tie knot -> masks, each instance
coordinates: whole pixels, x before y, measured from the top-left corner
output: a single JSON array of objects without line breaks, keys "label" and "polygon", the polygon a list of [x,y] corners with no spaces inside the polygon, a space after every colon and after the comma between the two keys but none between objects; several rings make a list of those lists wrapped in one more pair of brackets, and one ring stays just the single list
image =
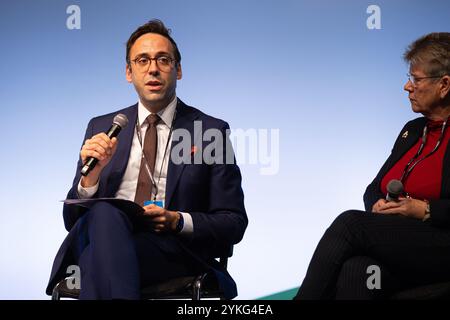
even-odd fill
[{"label": "tie knot", "polygon": [[150,126],[156,125],[161,119],[159,116],[160,115],[154,114],[150,114],[146,119]]}]

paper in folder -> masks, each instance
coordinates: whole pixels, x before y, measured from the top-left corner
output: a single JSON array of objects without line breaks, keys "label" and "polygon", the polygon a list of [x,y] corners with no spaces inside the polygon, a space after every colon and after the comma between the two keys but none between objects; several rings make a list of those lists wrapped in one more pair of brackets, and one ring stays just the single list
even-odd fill
[{"label": "paper in folder", "polygon": [[135,216],[141,216],[144,211],[143,207],[132,201],[123,199],[113,198],[92,198],[90,199],[70,199],[62,200],[65,204],[70,205],[74,205],[86,208],[90,208],[94,205],[99,202],[106,202],[114,206],[120,210],[128,215]]}]

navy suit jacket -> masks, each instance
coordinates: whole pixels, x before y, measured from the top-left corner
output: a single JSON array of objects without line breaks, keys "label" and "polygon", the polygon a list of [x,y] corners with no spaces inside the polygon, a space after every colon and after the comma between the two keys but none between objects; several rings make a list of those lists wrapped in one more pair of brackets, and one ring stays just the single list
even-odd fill
[{"label": "navy suit jacket", "polygon": [[[378,199],[386,197],[381,193],[381,181],[386,174],[403,155],[414,146],[415,143],[422,137],[423,129],[427,122],[426,117],[420,117],[408,122],[403,128],[395,141],[392,151],[390,155],[380,170],[375,178],[367,188],[364,195],[364,202],[366,211],[372,211],[372,207]],[[447,147],[443,161],[442,177],[440,199],[434,200],[430,200],[431,222],[434,226],[450,226],[450,143]],[[403,134],[407,132],[405,136]]]},{"label": "navy suit jacket", "polygon": [[[168,210],[187,212],[192,216],[194,231],[190,237],[185,237],[182,241],[187,251],[215,270],[221,272],[214,258],[222,255],[242,239],[245,230],[248,222],[244,204],[244,197],[241,185],[241,176],[239,168],[235,163],[231,164],[192,164],[176,164],[169,159],[166,185],[165,206]],[[115,115],[122,113],[128,117],[129,125],[123,129],[118,138],[119,142],[116,152],[110,162],[103,170],[100,177],[98,190],[94,197],[114,197],[121,183],[128,162],[138,111],[137,104],[130,107],[109,114],[94,118],[89,122],[83,142],[97,133],[108,131]],[[229,127],[226,122],[209,116],[194,108],[186,105],[179,99],[173,129],[186,129],[192,137],[202,137],[202,133],[209,129],[218,129],[222,131],[225,151],[225,143],[229,141],[226,131]],[[47,291],[49,295],[53,287],[64,275],[65,266],[73,262],[69,253],[71,244],[75,236],[69,232],[55,259]],[[79,207],[70,205],[64,205],[63,214],[66,230],[71,231],[85,211]],[[79,159],[73,185],[67,196],[68,200],[78,198],[77,187],[81,176],[80,171],[83,164]],[[211,142],[201,140],[191,142],[200,150]],[[201,132],[194,133],[194,121],[201,121]],[[223,274],[227,281],[232,280],[225,270]],[[173,140],[172,147],[177,143]]]}]

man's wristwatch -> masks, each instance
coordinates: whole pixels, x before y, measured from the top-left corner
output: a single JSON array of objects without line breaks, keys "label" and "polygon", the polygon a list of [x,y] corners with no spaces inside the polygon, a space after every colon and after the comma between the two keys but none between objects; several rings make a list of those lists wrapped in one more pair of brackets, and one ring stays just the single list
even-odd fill
[{"label": "man's wristwatch", "polygon": [[430,205],[428,200],[424,200],[426,203],[425,214],[422,220],[422,221],[426,221],[427,220],[431,217],[430,212],[431,214],[430,209]]},{"label": "man's wristwatch", "polygon": [[177,212],[179,216],[179,219],[176,226],[175,231],[177,233],[181,232],[184,226],[184,220],[183,215],[179,212]]}]

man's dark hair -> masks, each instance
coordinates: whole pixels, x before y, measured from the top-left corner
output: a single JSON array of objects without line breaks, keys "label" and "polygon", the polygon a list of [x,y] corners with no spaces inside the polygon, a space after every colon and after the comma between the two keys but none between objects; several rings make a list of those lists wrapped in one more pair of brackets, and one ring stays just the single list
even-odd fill
[{"label": "man's dark hair", "polygon": [[446,32],[437,32],[425,35],[410,44],[404,54],[404,60],[412,66],[421,66],[426,73],[430,76],[450,75],[450,33]]},{"label": "man's dark hair", "polygon": [[126,61],[129,66],[130,64],[130,59],[129,54],[132,46],[139,37],[145,34],[150,33],[155,33],[165,37],[172,43],[174,56],[178,65],[181,61],[181,55],[178,48],[176,43],[170,35],[171,30],[165,27],[164,23],[160,20],[154,19],[139,27],[133,32],[127,42],[126,47]]}]

